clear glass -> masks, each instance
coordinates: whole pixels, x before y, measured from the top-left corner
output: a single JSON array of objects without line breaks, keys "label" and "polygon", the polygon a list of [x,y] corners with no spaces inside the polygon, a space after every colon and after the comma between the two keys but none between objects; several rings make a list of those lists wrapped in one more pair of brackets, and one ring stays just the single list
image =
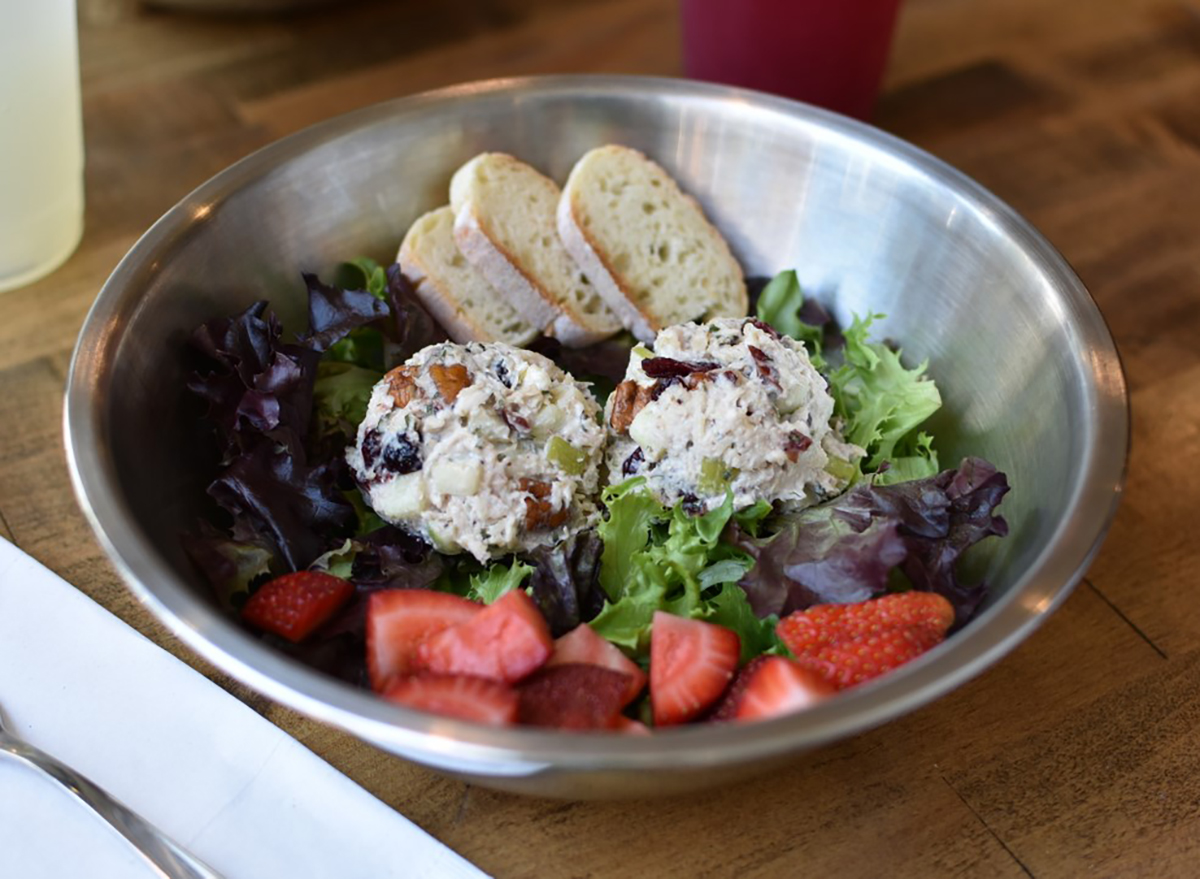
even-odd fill
[{"label": "clear glass", "polygon": [[75,251],[83,231],[83,138],[75,0],[0,0],[0,292],[29,284],[58,267]]}]

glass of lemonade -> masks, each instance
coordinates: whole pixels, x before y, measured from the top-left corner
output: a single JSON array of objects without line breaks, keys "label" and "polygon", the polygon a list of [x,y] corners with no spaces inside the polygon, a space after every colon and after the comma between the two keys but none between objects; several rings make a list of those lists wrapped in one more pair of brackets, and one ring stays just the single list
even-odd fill
[{"label": "glass of lemonade", "polygon": [[83,139],[75,0],[0,0],[0,292],[28,284],[58,267],[76,249],[83,229]]}]

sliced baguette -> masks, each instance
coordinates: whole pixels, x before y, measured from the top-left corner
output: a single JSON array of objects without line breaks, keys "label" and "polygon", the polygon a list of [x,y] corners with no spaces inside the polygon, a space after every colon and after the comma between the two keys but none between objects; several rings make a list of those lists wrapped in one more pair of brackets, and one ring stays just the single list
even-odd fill
[{"label": "sliced baguette", "polygon": [[520,316],[510,303],[493,288],[460,253],[454,242],[453,232],[454,214],[449,205],[424,214],[413,223],[402,242],[397,259],[402,271],[414,284],[417,295],[455,342],[503,342],[516,346],[526,345],[537,335],[538,329]]},{"label": "sliced baguette", "polygon": [[675,324],[724,316],[745,316],[749,305],[743,272],[720,233],[709,223],[697,202],[681,191],[675,181],[658,165],[636,150],[611,144],[591,150],[576,163],[563,190],[557,210],[557,230],[567,250],[626,327],[642,341],[651,341],[658,329]]},{"label": "sliced baguette", "polygon": [[567,346],[580,346],[599,341],[617,332],[622,326],[564,249],[556,230],[556,212],[560,194],[559,186],[530,166],[504,153],[483,153],[462,166],[451,179],[450,198],[455,215],[454,235],[458,248],[477,269],[526,319]]}]

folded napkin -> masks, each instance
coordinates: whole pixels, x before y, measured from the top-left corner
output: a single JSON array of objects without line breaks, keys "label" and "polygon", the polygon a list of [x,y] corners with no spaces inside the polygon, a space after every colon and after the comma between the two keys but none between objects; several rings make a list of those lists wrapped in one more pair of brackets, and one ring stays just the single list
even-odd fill
[{"label": "folded napkin", "polygon": [[[11,730],[89,777],[229,879],[325,877],[480,877],[484,874],[348,779],[258,714],[148,640],[9,543],[0,538],[0,707]],[[57,786],[19,762],[0,754],[0,877],[138,877],[154,875],[119,836]]]}]

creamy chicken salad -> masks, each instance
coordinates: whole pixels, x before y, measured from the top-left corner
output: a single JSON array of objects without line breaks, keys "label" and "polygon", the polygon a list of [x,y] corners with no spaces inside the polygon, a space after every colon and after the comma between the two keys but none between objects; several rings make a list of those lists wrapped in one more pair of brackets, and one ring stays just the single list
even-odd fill
[{"label": "creamy chicken salad", "polygon": [[385,521],[398,525],[445,553],[468,552],[481,562],[556,542],[596,521],[600,462],[605,435],[598,422],[599,406],[590,392],[544,356],[499,343],[439,344],[425,348],[385,375],[375,387],[347,459],[371,508]]}]

